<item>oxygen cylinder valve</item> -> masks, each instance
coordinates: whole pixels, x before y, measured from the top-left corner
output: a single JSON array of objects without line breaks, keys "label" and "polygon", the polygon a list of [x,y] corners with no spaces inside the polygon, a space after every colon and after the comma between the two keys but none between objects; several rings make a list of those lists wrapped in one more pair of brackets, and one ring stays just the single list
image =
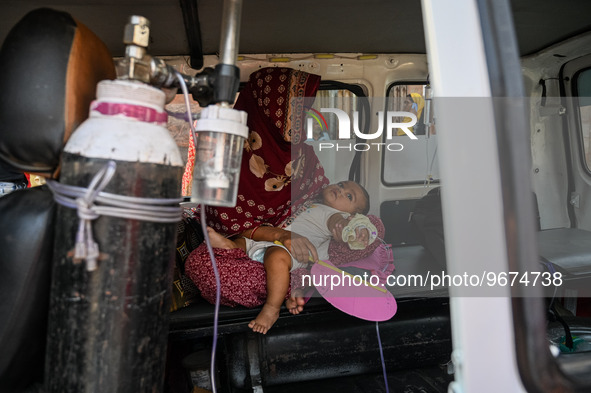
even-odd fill
[{"label": "oxygen cylinder valve", "polygon": [[154,57],[147,53],[150,35],[150,23],[147,18],[135,15],[130,17],[124,29],[123,42],[126,46],[125,57],[117,63],[117,74],[119,80],[129,80],[142,82],[160,88],[179,88],[179,83],[177,75],[180,75],[196,101],[203,107],[213,102],[214,69],[206,68],[201,72],[193,76],[180,73],[160,58]]},{"label": "oxygen cylinder valve", "polygon": [[151,58],[146,52],[149,43],[150,23],[148,19],[144,17],[135,15],[130,17],[124,29],[123,42],[126,46],[125,51],[125,58],[118,62],[117,67],[118,79],[138,80],[148,84],[150,80],[150,67],[149,65]]}]

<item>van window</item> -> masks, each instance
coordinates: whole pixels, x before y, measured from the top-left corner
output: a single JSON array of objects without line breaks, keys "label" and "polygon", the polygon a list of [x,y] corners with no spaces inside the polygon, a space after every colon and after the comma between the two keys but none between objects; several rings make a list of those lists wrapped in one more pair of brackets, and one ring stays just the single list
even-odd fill
[{"label": "van window", "polygon": [[[339,138],[338,118],[333,114],[320,112],[322,108],[339,109],[347,113],[350,119],[354,118],[353,111],[361,111],[358,95],[346,88],[328,88],[321,85],[320,89],[317,93],[313,104],[307,115],[314,119],[309,123],[312,124],[313,137],[305,142],[313,146],[317,155],[325,170],[325,175],[331,183],[349,179],[350,170],[356,153],[354,149],[341,148],[337,149]],[[341,146],[346,146],[351,145],[351,141],[341,140]],[[317,117],[320,121],[315,121]]]},{"label": "van window", "polygon": [[[352,91],[345,89],[334,89],[322,90],[322,89],[317,92],[312,108],[319,112],[323,108],[334,108],[344,110],[348,115],[351,120],[353,117],[353,111],[357,110],[357,97]],[[313,136],[314,140],[334,140],[338,139],[338,120],[336,116],[330,116],[324,115],[328,127],[325,131],[318,122],[312,122],[313,126]]]},{"label": "van window", "polygon": [[[386,135],[383,135],[383,143],[397,142],[405,147],[399,151],[391,151],[387,149],[382,149],[382,183],[388,186],[408,184],[427,184],[439,181],[439,169],[437,159],[437,139],[434,121],[434,111],[430,101],[425,99],[427,93],[428,85],[423,82],[407,82],[403,84],[397,82],[389,86],[387,91],[385,115],[390,111],[410,111],[417,116],[417,123],[410,130],[417,136],[417,140],[411,140],[401,131],[391,140],[386,140]],[[401,123],[410,121],[410,119],[401,118],[397,120]]]},{"label": "van window", "polygon": [[577,75],[575,84],[577,89],[578,97],[579,112],[584,153],[584,159],[587,171],[591,172],[591,69],[586,69]]}]

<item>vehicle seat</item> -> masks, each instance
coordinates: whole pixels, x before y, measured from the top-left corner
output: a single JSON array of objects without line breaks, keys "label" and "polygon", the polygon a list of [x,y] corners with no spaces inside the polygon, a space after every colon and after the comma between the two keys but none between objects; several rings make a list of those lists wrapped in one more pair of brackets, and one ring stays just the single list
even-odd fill
[{"label": "vehicle seat", "polygon": [[[21,19],[10,31],[0,50],[0,164],[11,171],[35,173],[48,178],[58,178],[61,151],[71,134],[88,116],[90,101],[94,99],[97,82],[104,79],[114,79],[115,73],[112,58],[106,47],[90,30],[66,13],[45,8],[32,11]],[[42,383],[43,376],[54,228],[55,205],[52,194],[45,186],[13,191],[0,199],[0,349],[0,385],[2,392],[22,392]]]}]

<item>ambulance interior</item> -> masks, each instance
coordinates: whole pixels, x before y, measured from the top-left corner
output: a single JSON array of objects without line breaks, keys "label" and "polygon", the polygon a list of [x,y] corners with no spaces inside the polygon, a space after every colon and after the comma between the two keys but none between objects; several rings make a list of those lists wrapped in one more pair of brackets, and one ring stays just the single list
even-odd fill
[{"label": "ambulance interior", "polygon": [[[403,134],[367,140],[361,138],[339,139],[338,119],[325,113],[327,127],[313,121],[313,136],[306,141],[315,151],[331,183],[351,179],[363,185],[370,196],[370,214],[380,217],[385,229],[384,243],[391,244],[396,276],[405,278],[465,271],[470,268],[453,259],[462,254],[461,239],[485,243],[492,223],[473,214],[497,209],[505,231],[509,265],[490,266],[489,273],[508,270],[505,279],[518,281],[526,276],[508,273],[536,268],[539,278],[545,271],[552,282],[531,297],[513,291],[508,314],[511,330],[502,349],[480,354],[481,362],[507,362],[519,377],[514,391],[586,391],[591,385],[591,304],[588,293],[591,276],[591,204],[586,203],[591,189],[591,8],[589,1],[475,1],[483,31],[492,34],[481,49],[488,57],[491,98],[475,96],[448,97],[437,91],[437,86],[481,84],[481,80],[463,80],[461,75],[472,75],[464,64],[464,47],[454,47],[455,75],[440,73],[435,53],[428,53],[427,30],[437,27],[432,1],[249,1],[242,3],[237,58],[241,89],[253,73],[269,67],[290,68],[322,77],[313,108],[335,107],[360,116],[359,128],[368,135],[386,122],[382,116],[388,111],[400,111],[407,94],[419,94],[423,100],[415,141]],[[174,285],[185,295],[167,316],[168,336],[163,392],[213,391],[209,368],[213,341],[217,347],[214,383],[220,392],[291,392],[302,391],[387,392],[457,392],[463,378],[470,379],[469,366],[457,358],[458,319],[480,319],[479,315],[454,314],[454,298],[460,297],[453,285],[392,285],[387,288],[397,302],[396,316],[378,324],[346,315],[319,296],[311,298],[299,316],[284,310],[267,336],[254,333],[247,325],[261,309],[221,306],[216,317],[216,307],[193,293],[181,266]],[[219,64],[224,2],[208,0],[148,1],[69,0],[60,2],[10,1],[0,2],[0,38],[3,43],[12,27],[29,12],[44,6],[68,13],[99,37],[116,61],[127,56],[122,34],[130,15],[141,15],[150,21],[148,52],[181,73],[192,76]],[[48,232],[37,225],[31,234],[9,229],[21,214],[11,209],[21,190],[0,198],[0,247],[8,250],[0,265],[0,320],[0,345],[7,349],[0,357],[0,392],[41,392],[49,369],[44,363],[51,260],[45,240]],[[453,133],[440,112],[454,99],[460,107],[472,99],[495,103],[494,133],[493,161],[477,158],[489,138],[478,139],[487,125],[474,120],[469,104],[456,110],[456,127],[469,126],[475,138],[448,140]],[[168,89],[168,128],[186,164],[191,136],[183,91]],[[502,193],[484,196],[482,184],[498,181],[488,171],[489,166],[528,176],[519,195],[511,182],[501,175]],[[469,201],[472,227],[460,229],[449,221],[461,202]],[[183,223],[176,238],[194,242],[187,231],[191,230],[191,197],[186,194]],[[480,331],[465,331],[473,348],[496,334],[494,325]],[[462,25],[466,1],[461,1],[441,16]],[[526,153],[515,160],[509,128],[527,143]],[[3,142],[0,132],[0,160],[5,164],[11,142]],[[31,60],[23,63],[23,73],[32,73],[44,65]],[[0,105],[10,111],[22,104],[4,96]],[[191,96],[190,109],[197,114],[204,108]],[[494,41],[505,34],[514,38],[513,42]],[[510,65],[518,67],[518,74],[504,74]],[[491,262],[487,249],[482,249],[482,261]],[[5,86],[12,75],[0,75],[0,82]],[[536,261],[527,260],[527,250],[534,252]],[[21,133],[29,128],[24,114]],[[525,226],[524,234],[508,230]],[[191,253],[199,242],[185,245]],[[38,105],[33,96],[26,106]],[[486,299],[479,311],[486,315]],[[509,205],[511,197],[523,204]],[[452,232],[453,242],[443,235]]]}]

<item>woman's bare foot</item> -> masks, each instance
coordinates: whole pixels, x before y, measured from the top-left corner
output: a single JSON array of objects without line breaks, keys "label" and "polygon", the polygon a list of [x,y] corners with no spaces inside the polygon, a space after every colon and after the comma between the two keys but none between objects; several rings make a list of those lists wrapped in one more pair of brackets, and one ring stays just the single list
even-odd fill
[{"label": "woman's bare foot", "polygon": [[231,240],[226,238],[220,234],[210,227],[207,227],[207,230],[210,241],[212,247],[216,248],[227,249],[233,249],[239,247]]},{"label": "woman's bare foot", "polygon": [[280,308],[265,304],[262,309],[258,315],[254,320],[250,322],[248,326],[255,332],[266,334],[279,317]]},{"label": "woman's bare foot", "polygon": [[306,303],[304,298],[302,296],[298,296],[298,294],[294,294],[296,295],[291,297],[285,301],[285,305],[289,312],[293,314],[294,315],[296,315],[303,311],[303,307]]}]

